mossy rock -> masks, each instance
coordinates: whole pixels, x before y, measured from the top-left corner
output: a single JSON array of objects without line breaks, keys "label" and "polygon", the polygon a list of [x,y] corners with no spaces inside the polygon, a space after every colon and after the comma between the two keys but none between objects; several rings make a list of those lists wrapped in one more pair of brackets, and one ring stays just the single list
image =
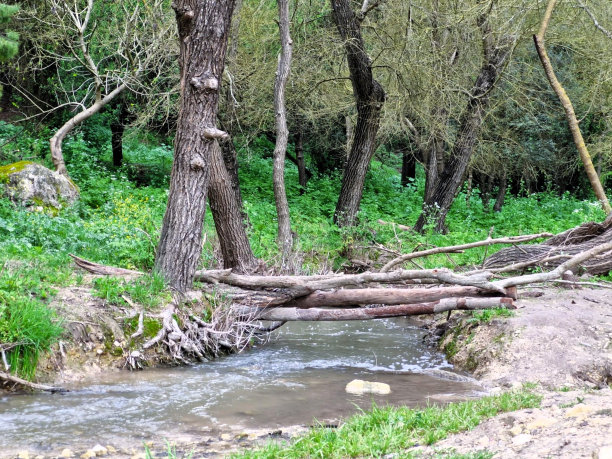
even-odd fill
[{"label": "mossy rock", "polygon": [[56,214],[61,208],[73,204],[79,197],[79,190],[70,179],[36,163],[25,161],[15,163],[0,167],[0,191],[12,201],[31,209]]}]

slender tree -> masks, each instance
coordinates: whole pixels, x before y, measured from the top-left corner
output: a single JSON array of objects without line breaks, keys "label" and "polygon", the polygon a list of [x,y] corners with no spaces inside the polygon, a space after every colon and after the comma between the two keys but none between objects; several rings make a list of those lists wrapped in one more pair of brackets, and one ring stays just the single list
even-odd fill
[{"label": "slender tree", "polygon": [[556,0],[549,0],[546,10],[539,29],[538,33],[533,36],[535,46],[549,82],[552,88],[558,97],[563,107],[569,127],[574,141],[592,188],[604,211],[608,214],[612,212],[612,208],[610,204],[594,167],[579,126],[572,103],[565,90],[557,78],[546,50],[544,41],[544,37],[550,21]]},{"label": "slender tree", "polygon": [[281,48],[279,56],[274,88],[274,102],[276,122],[276,142],[274,152],[273,185],[277,214],[278,232],[277,239],[282,259],[281,265],[283,270],[287,267],[287,263],[292,250],[293,238],[291,231],[289,209],[286,193],[284,175],[284,167],[289,131],[288,133],[285,100],[286,86],[290,71],[292,54],[292,42],[289,29],[289,0],[277,0],[279,15],[279,25]]},{"label": "slender tree", "polygon": [[223,71],[234,0],[221,1],[209,0],[177,0],[172,4],[176,14],[180,47],[180,108],[175,141],[175,149],[168,203],[163,221],[160,240],[156,255],[155,267],[158,272],[162,273],[173,288],[183,293],[191,287],[194,274],[201,256],[202,242],[202,230],[208,186],[210,179],[210,157],[213,148],[217,148],[216,141],[227,138],[227,134],[216,127],[219,82]]}]

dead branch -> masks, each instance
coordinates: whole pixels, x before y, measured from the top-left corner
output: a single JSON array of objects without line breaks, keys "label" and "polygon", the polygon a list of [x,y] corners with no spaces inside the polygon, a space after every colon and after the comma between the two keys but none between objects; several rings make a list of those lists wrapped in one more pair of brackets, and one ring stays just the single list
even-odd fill
[{"label": "dead branch", "polygon": [[72,254],[68,255],[73,258],[76,265],[89,272],[93,274],[124,277],[129,276],[140,276],[145,273],[138,271],[108,266],[96,263],[83,259]]},{"label": "dead branch", "polygon": [[64,388],[58,387],[35,383],[31,382],[10,374],[5,372],[0,371],[0,380],[26,387],[31,389],[50,392],[53,393],[60,392],[68,392],[68,390]]},{"label": "dead branch", "polygon": [[591,260],[601,254],[606,254],[612,250],[612,241],[595,246],[589,250],[576,254],[568,260],[562,263],[553,270],[549,272],[539,273],[513,277],[493,282],[497,286],[504,288],[513,286],[526,285],[531,283],[542,282],[561,278],[562,274],[569,270],[573,270],[582,264],[587,260]]},{"label": "dead branch", "polygon": [[237,312],[251,315],[256,311],[256,317],[260,320],[283,321],[330,321],[353,320],[364,320],[414,315],[431,314],[455,310],[471,310],[503,307],[509,309],[516,309],[511,298],[498,298],[445,298],[434,302],[415,304],[377,307],[373,308],[329,309],[314,308],[310,309],[290,308],[266,308],[258,310],[254,308],[246,307],[237,307]]},{"label": "dead branch", "polygon": [[[612,241],[612,219],[608,218],[602,223],[589,222],[561,233],[540,244],[505,248],[487,258],[483,267],[492,272],[505,272],[523,269],[528,267],[537,266],[550,269],[556,267],[568,259],[576,255],[587,251],[594,247]],[[585,259],[580,264],[580,268],[591,274],[604,274],[612,270],[612,253],[601,252],[598,256]]]},{"label": "dead branch", "polygon": [[381,268],[380,272],[388,272],[389,270],[397,265],[412,259],[442,253],[451,253],[467,249],[484,246],[488,246],[496,244],[515,244],[553,236],[550,232],[530,235],[517,236],[498,238],[494,239],[488,238],[484,240],[470,243],[446,247],[438,247],[413,253],[405,254],[390,261]]}]

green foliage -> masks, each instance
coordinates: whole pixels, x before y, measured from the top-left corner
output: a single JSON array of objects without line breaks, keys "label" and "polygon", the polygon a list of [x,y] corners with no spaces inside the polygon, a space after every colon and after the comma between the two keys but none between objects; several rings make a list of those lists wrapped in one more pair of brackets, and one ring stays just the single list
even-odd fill
[{"label": "green foliage", "polygon": [[[452,433],[473,429],[483,420],[494,416],[499,413],[540,406],[541,397],[529,391],[520,391],[458,403],[452,403],[443,407],[433,405],[423,409],[412,409],[405,407],[373,407],[370,411],[350,418],[337,429],[315,428],[304,436],[292,441],[289,445],[272,443],[258,450],[245,452],[233,457],[256,458],[293,458],[316,457],[334,458],[355,457],[381,457],[388,454],[400,453],[406,458],[406,449],[418,444],[432,444],[446,437]],[[481,452],[476,457],[489,457],[486,452]]]},{"label": "green foliage", "polygon": [[16,56],[19,49],[19,34],[12,31],[4,31],[4,27],[10,22],[13,17],[19,10],[19,5],[8,5],[0,2],[0,27],[2,27],[3,32],[0,36],[0,61],[6,61]]},{"label": "green foliage", "polygon": [[15,373],[27,379],[33,379],[40,352],[45,352],[62,333],[62,328],[54,312],[47,307],[46,303],[55,293],[53,286],[67,283],[71,274],[61,266],[61,261],[55,258],[43,256],[40,251],[34,250],[29,252],[20,251],[18,259],[15,253],[1,253],[0,258],[0,348],[6,350],[11,369]]}]

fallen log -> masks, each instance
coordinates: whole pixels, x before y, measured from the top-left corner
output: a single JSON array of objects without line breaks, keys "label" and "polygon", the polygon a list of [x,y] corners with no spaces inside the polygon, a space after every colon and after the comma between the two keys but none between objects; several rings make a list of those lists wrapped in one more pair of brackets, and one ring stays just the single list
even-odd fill
[{"label": "fallen log", "polygon": [[64,388],[52,386],[36,383],[31,382],[10,374],[5,372],[0,371],[0,380],[26,387],[31,389],[56,393],[68,392],[68,390]]},{"label": "fallen log", "polygon": [[[505,248],[487,258],[484,264],[484,268],[499,272],[503,271],[518,270],[538,266],[546,269],[555,268],[574,256],[606,243],[612,241],[612,220],[609,216],[603,223],[590,222],[568,230],[555,236],[540,244],[529,245]],[[579,267],[588,273],[594,275],[605,274],[612,270],[612,251],[598,253],[596,257],[588,258],[579,263]]]},{"label": "fallen log", "polygon": [[195,280],[214,284],[221,283],[248,289],[261,289],[266,288],[291,290],[296,297],[303,296],[318,290],[325,290],[353,286],[358,286],[370,283],[398,283],[404,281],[429,279],[449,284],[478,287],[505,293],[489,281],[490,273],[482,272],[469,276],[458,275],[446,268],[441,269],[419,270],[399,270],[383,273],[340,274],[309,276],[268,276],[242,275],[234,273],[229,270],[220,270],[200,271],[196,273]]},{"label": "fallen log", "polygon": [[501,297],[494,298],[445,298],[434,302],[369,308],[329,309],[313,308],[309,309],[291,308],[281,308],[277,307],[260,309],[249,307],[236,307],[235,310],[238,314],[242,314],[254,317],[259,320],[280,321],[329,321],[364,320],[438,313],[455,310],[471,310],[497,308],[501,307],[509,309],[516,309],[511,298]]},{"label": "fallen log", "polygon": [[143,272],[128,269],[113,267],[92,262],[76,256],[72,254],[68,255],[72,257],[76,265],[89,272],[93,274],[112,276],[124,277],[135,276],[140,276],[144,274]]},{"label": "fallen log", "polygon": [[[498,291],[491,291],[474,287],[441,287],[439,288],[378,288],[356,289],[344,289],[333,291],[317,291],[307,296],[295,299],[278,306],[283,307],[292,307],[304,309],[322,307],[344,307],[357,305],[380,304],[390,305],[423,303],[436,301],[446,298],[471,297],[499,295]],[[504,296],[508,296],[503,288]]]},{"label": "fallen log", "polygon": [[380,272],[387,272],[397,265],[416,258],[437,254],[446,253],[451,253],[467,249],[498,244],[515,244],[534,240],[552,236],[552,233],[541,233],[539,234],[507,237],[492,239],[490,238],[480,241],[452,246],[444,247],[438,247],[417,252],[405,254],[390,261],[381,268]]}]

